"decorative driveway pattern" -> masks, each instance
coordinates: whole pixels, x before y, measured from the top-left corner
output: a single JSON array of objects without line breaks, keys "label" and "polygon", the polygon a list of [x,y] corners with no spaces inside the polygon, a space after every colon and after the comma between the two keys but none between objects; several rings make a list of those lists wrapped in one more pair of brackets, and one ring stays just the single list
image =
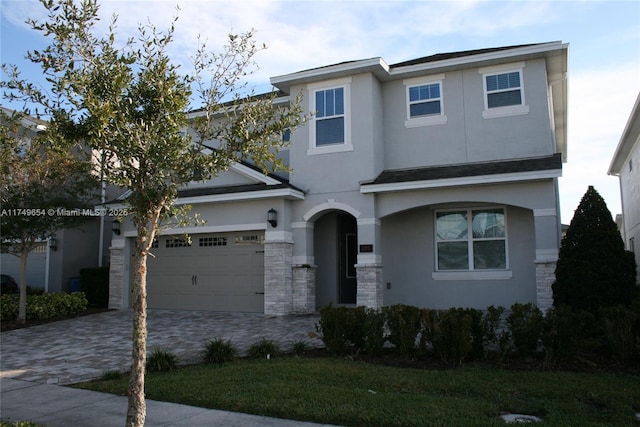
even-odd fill
[{"label": "decorative driveway pattern", "polygon": [[[56,384],[69,384],[99,377],[107,371],[128,371],[130,366],[131,348],[132,310],[120,310],[101,313],[17,330],[2,332],[0,336],[0,378],[13,378],[28,381]],[[322,346],[320,339],[309,337],[320,317],[313,315],[271,317],[260,314],[162,310],[148,310],[148,333],[147,348],[149,353],[157,348],[173,352],[178,358],[180,365],[197,363],[206,342],[216,338],[229,340],[244,354],[251,345],[264,338],[276,342],[284,352],[289,350],[295,342],[305,342],[309,348]]]}]

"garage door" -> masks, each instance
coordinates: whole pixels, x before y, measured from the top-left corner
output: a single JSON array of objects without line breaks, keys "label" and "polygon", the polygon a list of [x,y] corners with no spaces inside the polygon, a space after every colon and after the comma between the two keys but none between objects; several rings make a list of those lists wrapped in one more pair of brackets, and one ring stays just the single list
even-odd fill
[{"label": "garage door", "polygon": [[148,257],[148,308],[220,311],[251,312],[264,312],[264,251],[263,247],[264,231],[251,232],[208,234],[192,234],[190,243],[180,236],[161,236],[152,250],[155,257]]}]

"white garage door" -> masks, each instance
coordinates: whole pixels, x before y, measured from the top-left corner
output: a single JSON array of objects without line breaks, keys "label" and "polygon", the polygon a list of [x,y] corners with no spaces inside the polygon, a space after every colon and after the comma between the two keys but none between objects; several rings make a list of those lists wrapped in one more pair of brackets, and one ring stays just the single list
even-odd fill
[{"label": "white garage door", "polygon": [[264,231],[251,232],[206,234],[192,234],[190,245],[180,236],[161,236],[152,252],[156,257],[148,257],[148,270],[147,283],[149,308],[220,311],[251,312],[264,312]]}]

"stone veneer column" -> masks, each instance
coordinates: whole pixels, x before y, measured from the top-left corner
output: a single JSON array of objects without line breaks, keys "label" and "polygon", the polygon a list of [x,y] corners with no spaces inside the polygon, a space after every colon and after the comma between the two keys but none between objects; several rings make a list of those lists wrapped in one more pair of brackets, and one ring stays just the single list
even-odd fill
[{"label": "stone veneer column", "polygon": [[109,292],[108,309],[124,309],[124,289],[125,267],[124,263],[125,259],[124,254],[124,239],[113,240],[110,250],[109,288]]},{"label": "stone veneer column", "polygon": [[292,313],[311,313],[315,312],[316,306],[315,284],[316,278],[316,266],[306,264],[304,265],[296,265],[292,267],[292,292],[293,296],[292,307]]},{"label": "stone veneer column", "polygon": [[369,308],[379,308],[383,306],[384,302],[383,294],[384,290],[383,275],[383,269],[381,264],[356,264],[357,290],[357,299],[356,301],[358,306],[365,306]]},{"label": "stone veneer column", "polygon": [[285,315],[291,313],[293,297],[292,292],[292,264],[293,242],[285,241],[265,241],[264,246],[264,263],[265,267],[264,274],[264,314],[269,315]]},{"label": "stone veneer column", "polygon": [[552,285],[555,280],[555,275],[556,261],[536,261],[536,278],[537,304],[538,308],[544,312],[553,306],[553,296]]}]

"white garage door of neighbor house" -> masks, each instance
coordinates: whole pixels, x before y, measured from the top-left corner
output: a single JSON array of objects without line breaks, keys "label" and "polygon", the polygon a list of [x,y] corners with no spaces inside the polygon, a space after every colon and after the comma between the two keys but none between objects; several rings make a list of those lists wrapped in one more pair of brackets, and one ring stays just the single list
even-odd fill
[{"label": "white garage door of neighbor house", "polygon": [[219,311],[234,312],[264,312],[264,231],[191,235],[190,245],[182,236],[160,236],[152,251],[153,255],[148,258],[147,284],[149,308]]}]

